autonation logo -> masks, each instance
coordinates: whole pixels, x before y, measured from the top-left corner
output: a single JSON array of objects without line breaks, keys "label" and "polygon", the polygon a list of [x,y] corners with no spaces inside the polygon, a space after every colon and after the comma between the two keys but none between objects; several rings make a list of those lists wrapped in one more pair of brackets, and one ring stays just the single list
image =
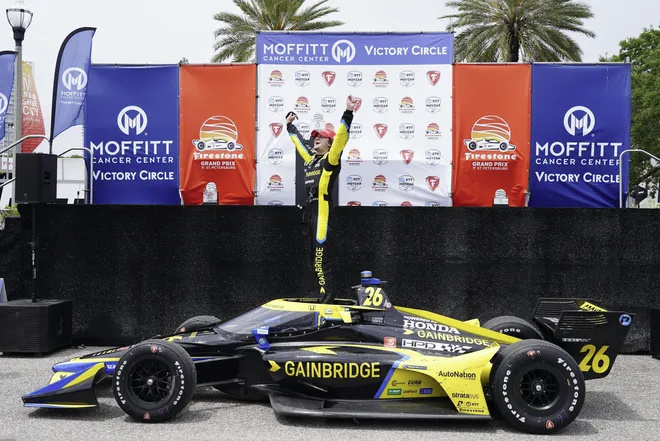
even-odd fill
[{"label": "autonation logo", "polygon": [[87,84],[88,79],[87,74],[82,68],[76,67],[73,67],[66,69],[62,75],[62,83],[67,90],[72,91],[74,90],[79,91],[85,88]]},{"label": "autonation logo", "polygon": [[126,135],[130,135],[131,129],[134,129],[135,135],[139,135],[145,131],[147,126],[148,120],[146,113],[143,109],[137,106],[127,106],[119,112],[117,119],[117,123],[120,130]]}]

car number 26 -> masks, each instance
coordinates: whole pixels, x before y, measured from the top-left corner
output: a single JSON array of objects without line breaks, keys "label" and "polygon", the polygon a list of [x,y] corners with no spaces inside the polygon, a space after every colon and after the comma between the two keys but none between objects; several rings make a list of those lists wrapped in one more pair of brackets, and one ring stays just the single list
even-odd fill
[{"label": "car number 26", "polygon": [[608,345],[603,346],[598,349],[594,345],[588,344],[581,348],[580,353],[587,353],[579,365],[581,371],[587,372],[593,369],[594,372],[599,374],[607,371],[610,365],[610,358],[605,353],[609,347]]},{"label": "car number 26", "polygon": [[383,301],[383,296],[381,293],[381,288],[367,287],[365,292],[368,296],[364,303],[364,306],[373,306],[378,307],[382,305]]}]

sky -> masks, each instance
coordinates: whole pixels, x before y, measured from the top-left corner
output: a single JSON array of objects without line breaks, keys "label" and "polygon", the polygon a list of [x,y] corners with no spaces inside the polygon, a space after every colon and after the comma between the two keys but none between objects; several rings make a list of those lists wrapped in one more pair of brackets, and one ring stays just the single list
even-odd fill
[{"label": "sky", "polygon": [[[214,32],[220,24],[212,18],[215,12],[240,12],[231,0],[27,0],[24,6],[34,12],[34,19],[26,33],[23,48],[23,59],[34,62],[35,79],[46,125],[49,131],[53,75],[57,54],[62,41],[74,29],[84,26],[98,27],[93,42],[92,63],[128,63],[149,64],[178,63],[184,56],[191,63],[209,63],[213,54]],[[443,0],[329,0],[328,5],[339,8],[340,12],[332,17],[346,24],[331,31],[362,32],[368,31],[397,32],[445,31],[448,22],[437,18],[451,12]],[[596,38],[592,39],[579,35],[574,36],[583,51],[583,61],[596,62],[600,56],[617,52],[621,40],[636,36],[645,28],[660,25],[660,0],[584,0],[591,8],[595,18],[585,21],[585,27],[595,32]],[[81,130],[74,127],[56,139],[53,151],[63,151],[65,147],[81,144]],[[0,50],[12,50],[14,46],[12,30],[6,20],[0,20]],[[14,5],[14,0],[0,0],[1,10]]]}]

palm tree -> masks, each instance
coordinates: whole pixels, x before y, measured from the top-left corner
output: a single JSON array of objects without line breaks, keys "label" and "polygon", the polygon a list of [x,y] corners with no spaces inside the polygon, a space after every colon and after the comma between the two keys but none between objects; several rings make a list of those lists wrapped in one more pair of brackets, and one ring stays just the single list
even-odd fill
[{"label": "palm tree", "polygon": [[213,62],[220,62],[232,56],[234,62],[244,62],[254,58],[255,32],[262,30],[294,30],[299,31],[318,30],[345,24],[339,21],[324,21],[319,19],[340,10],[323,5],[329,0],[322,0],[304,9],[301,9],[306,0],[233,0],[234,4],[240,8],[243,15],[221,12],[214,15],[214,19],[224,23],[224,27],[217,29],[214,33],[217,40],[220,36],[220,40],[215,43],[214,48],[217,52],[212,59]]},{"label": "palm tree", "polygon": [[593,38],[596,34],[583,27],[583,20],[593,17],[589,6],[578,1],[570,0],[453,0],[447,2],[446,6],[458,9],[457,13],[440,17],[451,19],[447,30],[462,29],[455,39],[456,61],[479,62],[518,62],[521,56],[523,60],[541,62],[580,61],[582,52],[578,45],[567,33],[576,32]]}]

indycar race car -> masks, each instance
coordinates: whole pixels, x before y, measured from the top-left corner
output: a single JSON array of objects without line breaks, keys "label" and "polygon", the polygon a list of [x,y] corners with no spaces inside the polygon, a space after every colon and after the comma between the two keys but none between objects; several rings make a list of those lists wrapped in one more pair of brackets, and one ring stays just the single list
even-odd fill
[{"label": "indycar race car", "polygon": [[133,419],[152,423],[168,420],[181,412],[191,401],[196,386],[212,386],[235,399],[269,401],[277,414],[287,415],[347,418],[502,418],[518,429],[532,433],[552,433],[565,427],[577,417],[585,399],[585,380],[605,377],[609,373],[633,320],[633,313],[607,311],[594,300],[541,298],[533,314],[534,325],[511,315],[494,318],[481,325],[478,319],[461,321],[423,310],[393,306],[380,280],[363,271],[360,285],[352,287],[356,299],[335,299],[323,304],[317,299],[293,298],[273,300],[227,321],[208,316],[190,318],[168,337],[159,336],[134,345],[101,351],[54,365],[50,385],[22,396],[25,407],[80,408],[97,406],[94,388],[108,378],[118,405]]}]

